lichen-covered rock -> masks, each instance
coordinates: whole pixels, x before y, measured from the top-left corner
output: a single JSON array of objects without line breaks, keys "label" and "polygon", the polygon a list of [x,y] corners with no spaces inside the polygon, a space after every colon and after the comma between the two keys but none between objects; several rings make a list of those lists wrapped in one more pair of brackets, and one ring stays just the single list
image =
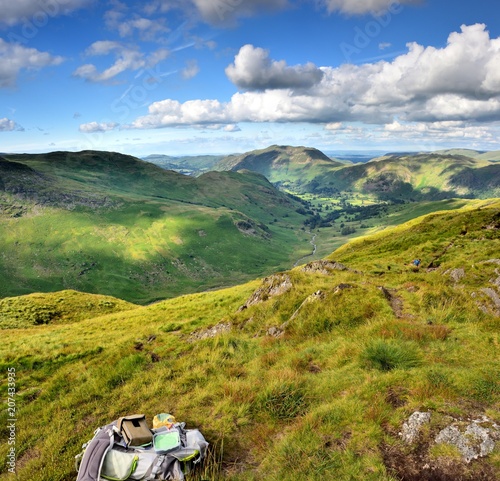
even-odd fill
[{"label": "lichen-covered rock", "polygon": [[231,331],[232,325],[230,322],[221,322],[210,328],[198,331],[193,332],[189,337],[188,341],[195,341],[214,337],[220,334]]},{"label": "lichen-covered rock", "polygon": [[[464,461],[469,462],[474,459],[486,456],[492,452],[495,446],[495,442],[494,438],[498,438],[500,431],[499,427],[494,424],[490,428],[481,426],[481,421],[473,421],[465,427],[462,433],[458,425],[451,425],[440,431],[434,440],[438,444],[445,443],[456,447],[461,454]],[[486,424],[489,420],[483,421]]]},{"label": "lichen-covered rock", "polygon": [[[389,472],[404,481],[498,481],[498,470],[489,455],[494,451],[496,442],[500,442],[500,426],[483,414],[480,418],[472,417],[466,420],[441,413],[421,412],[416,411],[403,424],[399,435],[401,442],[381,444],[380,448],[384,463]],[[449,456],[447,450],[433,449],[442,444],[447,444],[454,447],[458,455]],[[388,431],[393,436],[394,432]]]},{"label": "lichen-covered rock", "polygon": [[455,283],[459,282],[465,275],[465,270],[462,268],[453,268],[455,269],[446,270],[444,274],[449,276]]},{"label": "lichen-covered rock", "polygon": [[419,412],[417,411],[412,414],[407,421],[403,424],[402,429],[401,436],[404,442],[409,444],[415,442],[419,435],[422,426],[429,423],[432,415],[428,412]]},{"label": "lichen-covered rock", "polygon": [[281,295],[290,290],[293,286],[290,276],[287,274],[283,273],[270,276],[264,279],[262,284],[238,310],[240,311],[253,305],[264,301],[272,297]]},{"label": "lichen-covered rock", "polygon": [[326,260],[316,260],[318,261],[313,261],[305,265],[301,270],[301,271],[309,273],[319,273],[323,274],[328,275],[337,270],[342,271],[349,270],[346,266],[339,262]]}]

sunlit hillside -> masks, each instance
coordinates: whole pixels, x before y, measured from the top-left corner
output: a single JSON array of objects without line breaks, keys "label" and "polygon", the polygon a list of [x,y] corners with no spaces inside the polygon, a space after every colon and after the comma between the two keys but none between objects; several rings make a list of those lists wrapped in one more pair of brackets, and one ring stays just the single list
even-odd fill
[{"label": "sunlit hillside", "polygon": [[[146,307],[128,306],[120,301],[89,296],[85,307],[85,294],[60,293],[48,296],[22,297],[15,302],[30,313],[45,312],[56,304],[66,318],[54,316],[45,323],[15,328],[5,321],[0,352],[2,369],[16,367],[18,479],[74,481],[73,459],[97,427],[126,414],[145,412],[150,423],[155,413],[170,412],[193,428],[198,426],[212,445],[207,465],[188,479],[231,480],[291,480],[329,479],[369,481],[496,480],[500,471],[499,433],[500,415],[499,348],[500,200],[479,201],[462,209],[427,215],[391,230],[347,244],[325,259],[231,288],[180,297]],[[488,448],[469,463],[458,446],[435,441],[448,426],[463,434],[470,423],[489,432]],[[426,413],[429,422],[416,430],[410,443],[405,425],[414,412]],[[0,446],[0,479],[6,479],[6,444]],[[15,301],[2,301],[0,319],[8,319]],[[482,441],[462,435],[473,451]],[[6,410],[1,413],[2,438],[6,435]],[[113,304],[118,312],[99,312]],[[411,265],[413,258],[421,258],[420,268]],[[3,379],[2,396],[7,390]],[[72,318],[71,309],[79,310]]]}]

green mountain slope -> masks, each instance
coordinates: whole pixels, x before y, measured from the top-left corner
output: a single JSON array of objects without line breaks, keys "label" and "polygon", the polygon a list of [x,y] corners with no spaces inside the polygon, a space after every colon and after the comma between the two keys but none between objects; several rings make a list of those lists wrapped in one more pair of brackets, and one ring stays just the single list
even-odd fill
[{"label": "green mountain slope", "polygon": [[441,154],[452,155],[463,155],[474,158],[483,160],[496,161],[500,161],[500,151],[486,151],[488,152],[481,151],[477,151],[469,149],[452,149],[448,150],[439,151],[437,152]]},{"label": "green mountain slope", "polygon": [[260,173],[268,178],[272,183],[297,192],[301,192],[301,186],[307,184],[330,170],[344,165],[343,163],[334,161],[320,151],[314,148],[283,146],[274,145],[265,149],[253,151],[239,155],[229,156],[222,160],[215,166],[215,170],[231,170],[236,171],[245,169]]},{"label": "green mountain slope", "polygon": [[299,228],[305,217],[296,212],[302,204],[278,191],[262,176],[254,173],[216,172],[193,178],[169,171],[132,157],[114,153],[86,151],[79,153],[57,152],[49,154],[5,156],[0,162],[0,248],[3,254],[0,260],[0,296],[11,296],[33,292],[72,289],[111,295],[139,303],[238,282],[292,265],[295,257],[294,249],[305,235]]},{"label": "green mountain slope", "polygon": [[[329,258],[229,289],[194,294],[97,317],[92,307],[87,320],[69,323],[52,322],[26,329],[3,329],[0,356],[1,369],[15,368],[17,422],[15,443],[18,479],[74,481],[73,459],[97,427],[128,413],[146,413],[149,423],[156,413],[169,412],[189,427],[198,427],[212,445],[208,466],[188,479],[297,481],[324,479],[366,481],[497,480],[500,469],[500,342],[498,330],[500,315],[500,199],[474,202],[462,209],[432,214],[344,246]],[[7,469],[7,443],[0,444],[0,479],[10,479]],[[1,438],[8,439],[6,409],[0,413]],[[418,270],[408,264],[415,256],[423,260]],[[437,440],[452,432],[455,445]],[[6,399],[7,377],[1,380],[1,395]],[[465,460],[471,451],[478,459]],[[423,422],[415,424],[413,413]]]},{"label": "green mountain slope", "polygon": [[494,159],[495,155],[466,150],[459,150],[414,154],[388,154],[365,163],[349,165],[330,160],[318,150],[299,147],[286,147],[272,146],[266,149],[254,151],[238,156],[231,156],[221,161],[216,168],[220,170],[232,170],[247,169],[262,173],[277,186],[300,193],[312,193],[327,196],[334,196],[344,192],[357,193],[371,198],[376,201],[411,201],[434,200],[459,197],[470,198],[488,198],[500,196],[500,165],[488,159]]}]

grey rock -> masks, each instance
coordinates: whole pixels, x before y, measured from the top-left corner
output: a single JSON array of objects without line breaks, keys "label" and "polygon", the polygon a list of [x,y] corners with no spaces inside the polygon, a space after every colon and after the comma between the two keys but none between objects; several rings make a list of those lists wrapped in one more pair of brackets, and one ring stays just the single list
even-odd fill
[{"label": "grey rock", "polygon": [[230,322],[222,322],[210,328],[199,331],[193,332],[190,336],[188,340],[193,341],[201,340],[215,337],[220,334],[231,331],[232,325]]},{"label": "grey rock", "polygon": [[241,311],[253,305],[264,301],[272,297],[281,295],[290,290],[293,286],[290,276],[287,274],[283,273],[270,276],[265,278],[262,284],[243,305],[239,307],[238,311]]},{"label": "grey rock", "polygon": [[462,268],[454,268],[456,269],[451,269],[446,271],[445,274],[449,275],[450,278],[455,282],[457,282],[461,280],[465,275],[465,270]]},{"label": "grey rock", "polygon": [[419,435],[422,426],[430,422],[431,416],[430,412],[420,412],[416,411],[408,418],[407,422],[404,423],[402,429],[401,436],[404,442],[410,444],[416,441]]},{"label": "grey rock", "polygon": [[446,443],[456,447],[461,454],[464,461],[469,462],[474,459],[486,456],[492,452],[495,446],[495,442],[490,434],[490,429],[482,427],[478,422],[474,421],[466,427],[462,434],[458,426],[454,425],[449,426],[440,431],[434,441],[438,444]]},{"label": "grey rock", "polygon": [[304,266],[300,271],[311,273],[319,273],[323,274],[328,275],[332,273],[332,271],[338,270],[343,271],[348,270],[348,268],[340,262],[324,260],[318,260],[309,263]]}]

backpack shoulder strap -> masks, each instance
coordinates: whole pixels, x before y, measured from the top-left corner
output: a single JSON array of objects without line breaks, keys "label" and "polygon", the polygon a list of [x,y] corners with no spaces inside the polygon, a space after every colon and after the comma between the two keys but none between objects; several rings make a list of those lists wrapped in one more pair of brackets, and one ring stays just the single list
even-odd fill
[{"label": "backpack shoulder strap", "polygon": [[99,481],[100,474],[106,453],[111,449],[114,443],[114,423],[97,429],[93,438],[87,445],[80,464],[78,472],[77,481]]}]

